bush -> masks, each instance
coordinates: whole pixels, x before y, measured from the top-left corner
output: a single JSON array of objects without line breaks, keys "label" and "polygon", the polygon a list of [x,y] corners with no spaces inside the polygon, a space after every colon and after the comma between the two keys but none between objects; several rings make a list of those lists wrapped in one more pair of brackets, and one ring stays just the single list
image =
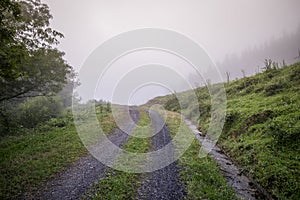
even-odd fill
[{"label": "bush", "polygon": [[73,122],[73,116],[71,110],[68,110],[59,116],[55,118],[52,118],[48,121],[44,123],[40,123],[37,127],[37,130],[41,132],[48,131],[49,131],[54,128],[61,128],[66,127],[72,124]]},{"label": "bush", "polygon": [[38,124],[49,120],[56,117],[61,113],[62,109],[63,109],[62,104],[59,100],[60,99],[49,97],[37,97],[30,99],[23,103],[19,105],[18,112],[18,120],[19,124],[26,128],[33,128],[38,125]]},{"label": "bush", "polygon": [[176,96],[177,95],[172,95],[167,101],[164,106],[167,110],[180,112],[181,108],[180,109],[180,105]]},{"label": "bush", "polygon": [[20,126],[16,118],[17,108],[16,110],[17,105],[16,103],[6,102],[1,102],[0,107],[0,136],[6,135],[11,133],[12,132],[16,133],[19,132],[19,126]]}]

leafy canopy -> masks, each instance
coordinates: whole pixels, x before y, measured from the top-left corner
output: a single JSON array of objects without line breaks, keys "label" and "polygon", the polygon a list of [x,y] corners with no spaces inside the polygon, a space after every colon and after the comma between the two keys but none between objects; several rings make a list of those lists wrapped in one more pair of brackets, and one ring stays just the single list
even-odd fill
[{"label": "leafy canopy", "polygon": [[49,21],[52,17],[48,6],[39,0],[0,0],[0,43],[1,47],[0,52],[0,102],[17,98],[45,95],[50,95],[59,91],[62,87],[66,80],[67,75],[71,72],[71,68],[63,58],[64,54],[53,47],[59,43],[58,39],[63,37],[63,35],[50,27]]}]

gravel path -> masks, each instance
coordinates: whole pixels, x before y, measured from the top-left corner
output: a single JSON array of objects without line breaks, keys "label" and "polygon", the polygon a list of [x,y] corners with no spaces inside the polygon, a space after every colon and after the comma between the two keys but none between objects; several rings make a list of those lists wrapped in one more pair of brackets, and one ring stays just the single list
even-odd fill
[{"label": "gravel path", "polygon": [[[180,178],[179,171],[176,161],[166,167],[155,171],[150,173],[143,174],[143,178],[141,186],[138,190],[138,199],[144,199],[148,200],[162,199],[166,200],[183,199],[186,193],[180,182]],[[170,142],[171,138],[167,128],[164,124],[162,126],[163,120],[159,114],[153,111],[149,112],[151,118],[153,131],[159,132],[151,138],[152,150],[153,151],[160,149]],[[155,160],[152,162],[156,162]]]},{"label": "gravel path", "polygon": [[[42,189],[33,194],[26,194],[23,199],[46,199],[50,200],[59,199],[80,199],[88,190],[92,184],[97,182],[100,178],[104,178],[108,168],[90,154],[81,158],[70,167],[64,171],[59,173],[52,179],[47,182]],[[142,200],[162,200],[184,199],[186,193],[181,183],[179,171],[177,161],[163,168],[150,173],[143,173],[140,187],[137,192],[137,199]],[[240,198],[250,200],[263,198],[270,199],[270,196],[249,178],[242,174],[241,170],[226,156],[219,147],[215,146],[210,153],[219,165],[224,177],[227,181],[228,185],[232,187]],[[150,138],[151,144],[151,151],[159,150],[171,142],[171,136],[161,116],[156,111],[149,111],[152,125],[152,130],[156,134]],[[108,137],[115,145],[122,147],[128,139],[128,134],[119,129],[115,129]],[[199,141],[202,143],[204,138],[201,134],[190,121],[185,121],[194,132]],[[139,111],[130,108],[130,114],[135,124],[139,118]],[[134,124],[128,124],[128,130],[125,132],[132,132],[134,128]],[[155,163],[163,162],[156,158],[152,158]],[[171,159],[170,157],[165,159]]]},{"label": "gravel path", "polygon": [[[84,195],[92,184],[98,181],[100,177],[105,178],[105,172],[107,167],[97,160],[92,155],[88,154],[86,157],[82,157],[66,170],[56,175],[56,177],[48,181],[45,185],[43,189],[36,194],[32,196],[27,195],[25,199],[48,199],[46,200],[63,199],[65,200],[70,199],[81,199],[82,195]],[[120,129],[116,129],[113,133],[111,133],[108,137],[113,143],[120,147],[124,145],[128,138],[128,135]],[[130,114],[133,120],[133,121],[137,122],[139,118],[139,114],[137,110],[130,109]]]}]

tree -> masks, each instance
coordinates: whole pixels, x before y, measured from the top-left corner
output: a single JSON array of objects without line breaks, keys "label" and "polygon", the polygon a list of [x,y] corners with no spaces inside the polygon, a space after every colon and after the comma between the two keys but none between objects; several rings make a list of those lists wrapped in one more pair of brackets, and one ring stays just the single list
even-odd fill
[{"label": "tree", "polygon": [[270,59],[265,59],[264,64],[265,62],[265,67],[262,69],[265,69],[267,71],[271,69],[272,69],[272,64],[274,62]]},{"label": "tree", "polygon": [[65,83],[67,74],[71,72],[71,67],[67,64],[63,58],[63,54],[52,46],[58,44],[58,38],[64,37],[63,35],[49,27],[49,21],[52,17],[49,10],[48,6],[39,0],[1,0],[0,7],[1,12],[0,17],[0,43],[1,47],[0,52],[0,102],[17,98],[45,95],[51,95],[59,91]]},{"label": "tree", "polygon": [[42,48],[34,51],[28,58],[21,67],[22,71],[16,79],[9,79],[11,80],[3,79],[1,81],[2,87],[0,87],[0,101],[9,100],[15,98],[19,98],[40,96],[53,95],[61,90],[63,85],[67,80],[66,76],[71,72],[71,67],[62,59],[63,53],[55,49],[50,49]]},{"label": "tree", "polygon": [[0,40],[1,42],[6,41],[12,41],[14,37],[16,34],[16,30],[13,25],[12,20],[17,21],[20,19],[20,15],[21,11],[19,6],[20,5],[15,2],[13,2],[9,0],[1,0],[0,3]]},{"label": "tree", "polygon": [[287,66],[285,60],[283,60],[281,66],[282,67],[286,67]]},{"label": "tree", "polygon": [[224,72],[226,73],[226,77],[227,83],[228,85],[230,81],[230,72],[226,72],[228,71]]},{"label": "tree", "polygon": [[299,60],[300,58],[300,49],[298,47],[298,56],[293,59]]},{"label": "tree", "polygon": [[76,94],[73,94],[73,90],[80,85],[79,81],[77,78],[77,74],[72,70],[67,76],[67,82],[62,89],[58,94],[60,97],[63,103],[64,107],[68,107],[72,105],[72,101],[78,101]]},{"label": "tree", "polygon": [[18,66],[22,65],[22,60],[24,60],[27,54],[26,50],[25,45],[16,40],[17,30],[15,26],[20,19],[20,14],[21,12],[19,4],[10,0],[4,0],[0,2],[0,46],[1,44],[0,53],[0,66],[1,64],[0,73],[1,79],[13,79],[18,77],[19,71]]},{"label": "tree", "polygon": [[241,71],[244,79],[246,76],[245,70],[242,69]]},{"label": "tree", "polygon": [[1,0],[0,6],[1,12],[1,16],[0,20],[1,26],[1,40],[9,41],[11,43],[19,43],[25,45],[26,49],[37,49],[41,47],[47,47],[51,48],[52,44],[59,44],[58,38],[62,38],[64,36],[58,31],[51,29],[49,20],[53,17],[50,13],[49,8],[46,4],[42,4],[40,0]]}]

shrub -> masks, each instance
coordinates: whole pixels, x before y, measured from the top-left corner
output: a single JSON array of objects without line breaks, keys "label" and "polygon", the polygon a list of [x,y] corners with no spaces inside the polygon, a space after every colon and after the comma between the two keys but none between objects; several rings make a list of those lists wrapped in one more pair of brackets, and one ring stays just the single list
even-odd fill
[{"label": "shrub", "polygon": [[62,109],[62,103],[58,100],[60,99],[49,97],[37,97],[30,99],[19,105],[18,112],[18,120],[19,124],[26,128],[33,128],[38,125],[38,124],[49,120],[56,117],[61,113]]},{"label": "shrub", "polygon": [[177,111],[177,112],[181,110],[180,105],[177,98],[176,99],[176,95],[172,95],[165,104],[164,107],[168,110],[173,111]]},{"label": "shrub", "polygon": [[0,136],[6,135],[12,133],[17,133],[19,130],[19,126],[20,126],[17,121],[16,116],[17,111],[16,106],[18,106],[14,103],[8,102],[1,102],[0,107]]},{"label": "shrub", "polygon": [[59,128],[66,127],[72,124],[73,122],[73,118],[71,110],[68,110],[59,116],[55,118],[52,118],[48,121],[44,123],[40,123],[37,127],[37,131],[38,130],[41,132],[48,131],[54,128]]}]

